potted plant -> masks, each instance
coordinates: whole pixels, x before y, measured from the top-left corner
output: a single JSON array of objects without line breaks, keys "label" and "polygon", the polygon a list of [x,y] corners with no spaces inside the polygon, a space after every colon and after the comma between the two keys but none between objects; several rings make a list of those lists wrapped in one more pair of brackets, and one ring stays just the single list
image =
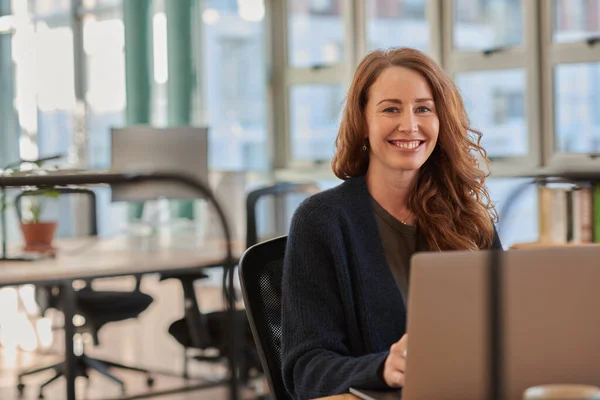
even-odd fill
[{"label": "potted plant", "polygon": [[46,253],[53,253],[54,249],[52,245],[57,226],[57,221],[42,221],[41,219],[44,206],[44,201],[48,198],[56,198],[60,195],[58,191],[51,189],[26,190],[23,202],[26,206],[23,209],[22,221],[20,226],[23,234],[25,245],[23,250],[28,251]]}]

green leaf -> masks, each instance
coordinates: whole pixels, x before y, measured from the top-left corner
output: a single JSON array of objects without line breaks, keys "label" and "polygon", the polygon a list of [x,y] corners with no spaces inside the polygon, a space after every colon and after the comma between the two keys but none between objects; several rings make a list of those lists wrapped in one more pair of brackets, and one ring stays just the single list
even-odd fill
[{"label": "green leaf", "polygon": [[53,198],[57,198],[60,196],[60,192],[56,190],[48,189],[46,190],[44,190],[44,194],[46,197]]}]

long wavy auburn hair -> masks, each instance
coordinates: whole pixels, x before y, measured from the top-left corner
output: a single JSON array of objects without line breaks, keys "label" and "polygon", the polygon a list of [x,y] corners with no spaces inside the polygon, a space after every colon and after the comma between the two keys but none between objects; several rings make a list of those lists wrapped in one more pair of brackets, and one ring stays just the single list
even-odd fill
[{"label": "long wavy auburn hair", "polygon": [[471,126],[461,95],[453,82],[437,63],[420,51],[408,48],[371,51],[362,61],[355,72],[348,94],[336,142],[336,153],[332,161],[333,172],[341,179],[364,175],[367,171],[369,163],[369,151],[362,151],[368,129],[365,113],[369,90],[383,70],[392,66],[400,66],[419,72],[428,82],[434,98],[440,125],[437,143],[430,157],[420,169],[415,189],[408,197],[408,207],[415,216],[419,230],[426,240],[430,250],[473,250],[491,248],[494,233],[493,222],[497,220],[497,215],[485,185],[487,175],[480,167],[479,162],[484,162],[489,168],[489,161],[485,151],[480,144],[482,134]]}]

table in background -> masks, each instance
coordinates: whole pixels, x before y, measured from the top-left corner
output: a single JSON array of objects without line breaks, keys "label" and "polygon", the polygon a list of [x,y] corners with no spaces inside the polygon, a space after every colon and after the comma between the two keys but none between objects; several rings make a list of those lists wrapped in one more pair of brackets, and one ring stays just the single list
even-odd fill
[{"label": "table in background", "polygon": [[[0,286],[15,286],[28,284],[39,285],[60,285],[64,301],[65,358],[66,368],[67,400],[75,400],[75,382],[73,337],[75,333],[73,318],[75,314],[75,292],[73,288],[73,280],[105,278],[166,272],[183,274],[196,272],[200,269],[220,266],[224,265],[226,257],[224,240],[198,237],[187,234],[175,235],[138,238],[140,237],[121,236],[106,238],[91,237],[56,240],[57,253],[55,257],[31,261],[0,261]],[[244,250],[244,246],[238,243],[233,243],[233,256],[236,263]],[[153,391],[152,396],[159,395]]]}]

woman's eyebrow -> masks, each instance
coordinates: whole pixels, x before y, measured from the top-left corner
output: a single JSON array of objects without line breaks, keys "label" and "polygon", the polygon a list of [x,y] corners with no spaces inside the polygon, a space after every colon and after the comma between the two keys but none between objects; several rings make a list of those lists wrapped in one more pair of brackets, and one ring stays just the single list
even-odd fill
[{"label": "woman's eyebrow", "polygon": [[[389,99],[384,99],[380,101],[375,105],[377,106],[381,104],[381,103],[388,102],[398,104],[403,104],[402,100],[391,98]],[[415,101],[415,103],[419,103],[432,102],[433,104],[434,100],[431,98],[417,98]]]}]

